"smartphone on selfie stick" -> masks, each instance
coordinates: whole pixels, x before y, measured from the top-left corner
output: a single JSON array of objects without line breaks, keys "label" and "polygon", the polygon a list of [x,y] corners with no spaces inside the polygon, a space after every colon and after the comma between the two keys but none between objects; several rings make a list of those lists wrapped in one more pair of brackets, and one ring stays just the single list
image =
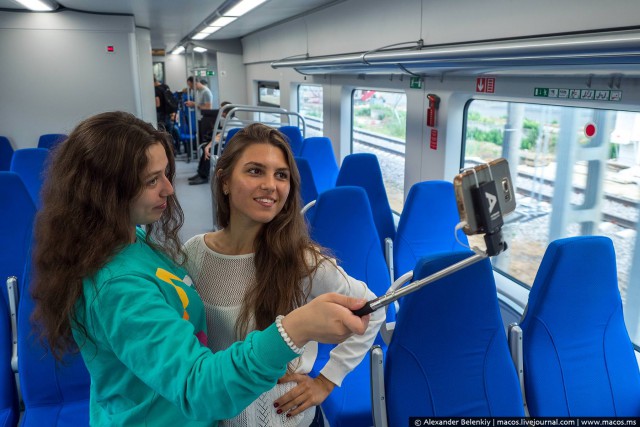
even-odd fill
[{"label": "smartphone on selfie stick", "polygon": [[[368,302],[361,308],[352,312],[359,316],[369,314],[428,284],[488,257],[497,255],[507,249],[507,245],[502,239],[501,227],[504,223],[503,216],[513,212],[516,206],[515,197],[515,189],[512,183],[508,162],[503,157],[490,162],[464,169],[455,177],[453,182],[457,206],[463,230],[466,235],[484,234],[484,240],[486,244],[486,251],[475,250],[475,254],[465,259],[427,277],[395,290]],[[407,280],[404,276],[395,281]]]}]

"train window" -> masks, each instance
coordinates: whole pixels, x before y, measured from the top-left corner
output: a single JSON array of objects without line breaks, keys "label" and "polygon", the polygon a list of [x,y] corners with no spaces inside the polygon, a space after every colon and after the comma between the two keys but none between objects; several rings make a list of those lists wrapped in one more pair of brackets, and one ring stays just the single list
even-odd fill
[{"label": "train window", "polygon": [[153,62],[153,66],[152,64],[154,78],[160,82],[163,83],[165,82],[165,71],[164,62]]},{"label": "train window", "polygon": [[[467,104],[465,119],[464,166],[470,166],[501,156],[508,159],[518,196],[517,210],[505,219],[504,234],[511,248],[494,259],[494,267],[524,285],[531,287],[545,250],[550,241],[568,236],[600,234],[610,237],[614,243],[617,260],[618,281],[623,303],[630,297],[633,301],[640,292],[640,238],[636,232],[640,189],[640,113],[560,106],[474,100]],[[627,326],[636,345],[640,342],[638,315],[627,317]]]},{"label": "train window", "polygon": [[402,211],[404,200],[404,184],[406,129],[406,94],[399,92],[390,92],[361,88],[353,91],[352,102],[352,153],[373,153],[378,157],[391,209],[398,214]]},{"label": "train window", "polygon": [[280,107],[280,90],[278,82],[258,82],[258,105],[261,106],[276,107]]},{"label": "train window", "polygon": [[298,112],[305,118],[306,130],[305,137],[317,136],[323,136],[323,90],[322,86],[316,85],[298,85]]}]

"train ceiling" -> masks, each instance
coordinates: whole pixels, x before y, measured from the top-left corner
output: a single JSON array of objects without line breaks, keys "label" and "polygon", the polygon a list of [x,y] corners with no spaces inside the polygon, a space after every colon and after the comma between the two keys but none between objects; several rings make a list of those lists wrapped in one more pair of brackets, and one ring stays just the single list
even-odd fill
[{"label": "train ceiling", "polygon": [[[182,41],[186,41],[190,35],[195,34],[200,27],[214,19],[215,12],[221,8],[225,8],[237,2],[236,0],[63,0],[56,0],[61,7],[57,10],[69,9],[97,13],[134,15],[136,27],[150,28],[152,49],[172,49]],[[221,40],[238,38],[256,31],[299,15],[337,2],[337,0],[269,0],[209,37],[205,40]],[[0,10],[8,10],[25,9],[13,0],[0,0]]]}]

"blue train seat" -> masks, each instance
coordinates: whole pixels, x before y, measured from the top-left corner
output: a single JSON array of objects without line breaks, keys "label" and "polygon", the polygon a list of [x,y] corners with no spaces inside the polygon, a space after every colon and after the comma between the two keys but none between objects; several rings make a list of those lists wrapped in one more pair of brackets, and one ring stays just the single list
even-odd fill
[{"label": "blue train seat", "polygon": [[[382,251],[379,246],[379,241],[367,195],[362,187],[344,186],[328,190],[319,195],[310,224],[312,238],[321,245],[332,251],[339,263],[350,276],[365,282],[376,295],[384,294],[391,285]],[[372,425],[371,408],[371,399],[362,391],[370,388],[370,380],[367,357],[346,377],[340,387],[336,387],[322,405],[325,415],[332,427],[356,427]],[[318,365],[323,366],[332,346],[319,343]],[[381,345],[385,345],[378,335],[376,342]]]},{"label": "blue train seat", "polygon": [[[0,304],[0,427],[16,427],[19,418],[18,399],[14,373],[11,368],[12,348],[12,332],[10,316],[8,307],[3,301]],[[5,278],[1,281],[4,285]]]},{"label": "blue train seat", "polygon": [[51,150],[55,148],[58,144],[64,142],[69,136],[65,134],[44,134],[39,137],[38,145],[37,143],[37,148],[42,148]]},{"label": "blue train seat", "polygon": [[[488,259],[484,259],[405,296],[397,318],[393,335],[387,351],[383,372],[379,370],[371,380],[377,384],[383,374],[384,382],[382,389],[386,391],[386,407],[374,404],[376,427],[406,425],[409,416],[465,417],[484,416],[524,417],[524,406],[516,371],[511,359],[499,308],[491,264]],[[420,260],[415,267],[413,280],[422,279],[472,255],[471,251],[457,251],[430,255]],[[375,361],[378,350],[374,348],[372,355]],[[380,402],[379,396],[373,396],[374,402]],[[386,411],[386,417],[379,416]]]},{"label": "blue train seat", "polygon": [[[56,362],[49,349],[41,344],[38,333],[33,330],[30,319],[34,306],[29,289],[29,274],[21,286],[18,313],[18,367],[21,390],[25,408],[20,427],[76,427],[89,425],[89,409],[90,377],[80,353],[67,354],[61,362]],[[25,271],[30,272],[29,262]]]},{"label": "blue train seat", "polygon": [[299,127],[286,125],[287,126],[281,126],[278,130],[285,135],[289,143],[294,156],[299,156],[301,152],[303,143],[303,136],[301,131]]},{"label": "blue train seat", "polygon": [[527,308],[521,324],[523,341],[525,392],[531,416],[581,417],[585,416],[612,417],[621,416],[640,417],[640,375],[633,348],[624,323],[621,299],[618,287],[614,247],[610,239],[602,236],[578,236],[554,241],[548,246],[531,289]]},{"label": "blue train seat", "polygon": [[11,161],[14,151],[8,138],[0,135],[0,171],[8,171],[10,167]]},{"label": "blue train seat", "polygon": [[306,205],[312,201],[317,200],[319,192],[315,180],[309,161],[305,158],[299,157],[295,157],[296,164],[300,175],[300,192],[303,204]]},{"label": "blue train seat", "polygon": [[[414,184],[410,190],[400,217],[393,247],[394,278],[398,279],[401,275],[413,269],[419,259],[430,254],[465,249],[455,239],[455,227],[460,220],[457,209],[453,184],[446,181],[427,181]],[[466,236],[462,231],[457,231],[458,237],[463,244],[468,244]]]},{"label": "blue train seat", "polygon": [[225,136],[224,143],[222,148],[223,150],[230,141],[236,134],[238,132],[243,128],[235,127],[237,128],[232,128],[228,130],[227,134]]},{"label": "blue train seat", "polygon": [[43,148],[27,148],[15,150],[10,169],[10,170],[20,176],[35,204],[36,208],[40,208],[40,192],[44,179],[44,175],[46,171],[46,164],[50,151]]},{"label": "blue train seat", "polygon": [[385,238],[389,238],[394,241],[396,232],[392,213],[387,196],[378,159],[374,154],[366,153],[358,153],[346,156],[342,163],[336,182],[336,187],[343,186],[356,186],[364,188],[367,194],[370,203],[375,225],[379,236],[379,244],[384,254],[386,250]]},{"label": "blue train seat", "polygon": [[36,207],[25,185],[20,177],[12,172],[0,172],[0,242],[0,283],[2,283],[2,292],[4,304],[8,304],[5,282],[10,275],[18,278],[18,286],[24,282],[24,272],[31,244],[34,218],[36,213]]},{"label": "blue train seat", "polygon": [[197,145],[197,132],[198,124],[196,118],[196,113],[194,108],[183,107],[180,113],[180,120],[179,133],[180,141],[185,147],[189,147],[188,153],[190,157],[191,150],[194,150]]},{"label": "blue train seat", "polygon": [[310,137],[304,139],[300,156],[308,161],[311,169],[318,193],[329,189],[335,187],[339,169],[334,153],[332,144],[330,139],[326,137]]}]

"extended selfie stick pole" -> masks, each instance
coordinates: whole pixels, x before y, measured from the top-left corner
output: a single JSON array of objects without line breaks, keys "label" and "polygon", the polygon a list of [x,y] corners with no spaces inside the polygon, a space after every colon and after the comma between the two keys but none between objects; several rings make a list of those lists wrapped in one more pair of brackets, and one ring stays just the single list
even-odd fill
[{"label": "extended selfie stick pole", "polygon": [[402,297],[419,289],[426,285],[464,268],[488,257],[488,253],[484,253],[477,253],[469,257],[429,276],[420,280],[414,282],[404,287],[386,294],[368,302],[361,308],[352,312],[358,316],[363,316],[372,312],[397,300]]}]

